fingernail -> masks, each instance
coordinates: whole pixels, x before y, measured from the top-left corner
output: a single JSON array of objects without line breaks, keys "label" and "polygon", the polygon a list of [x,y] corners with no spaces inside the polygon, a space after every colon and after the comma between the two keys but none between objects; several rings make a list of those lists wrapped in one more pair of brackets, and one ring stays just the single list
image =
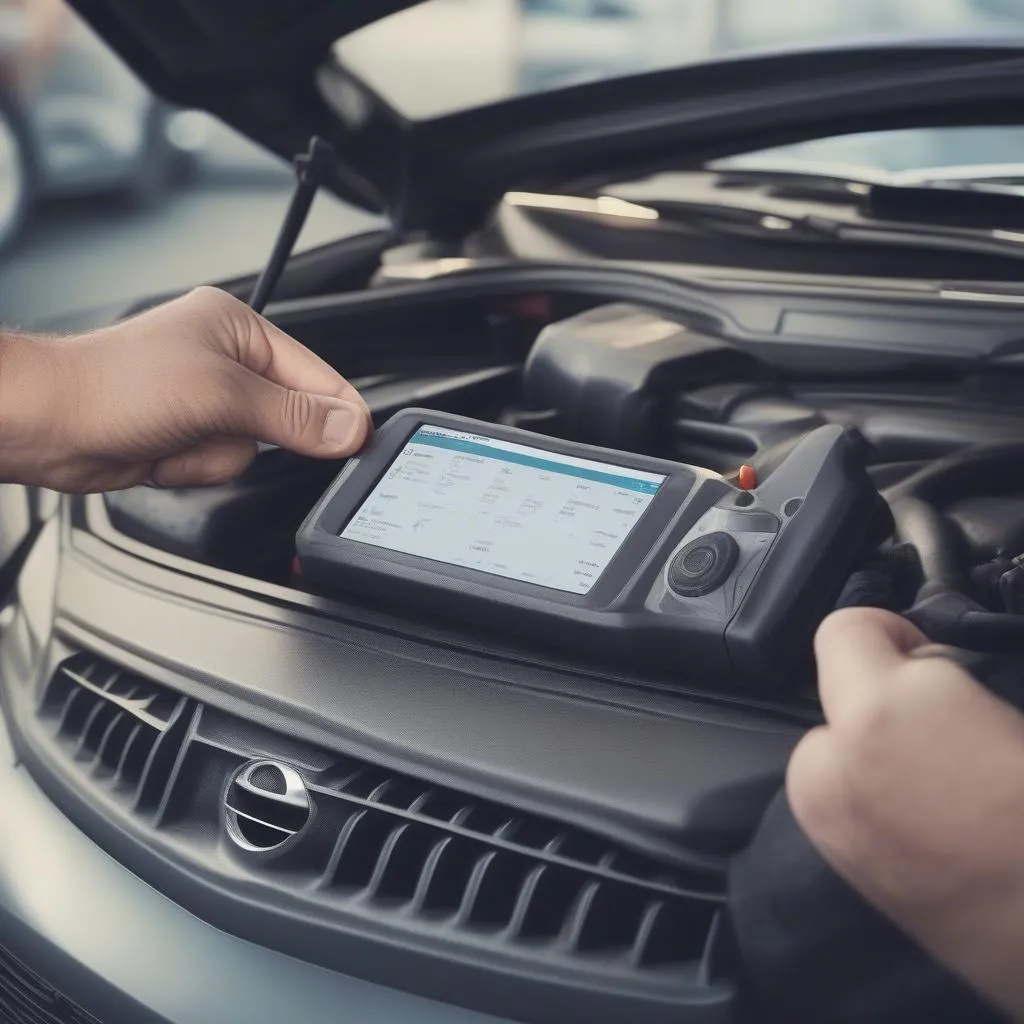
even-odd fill
[{"label": "fingernail", "polygon": [[331,411],[326,418],[322,438],[324,443],[332,447],[341,448],[351,448],[357,440],[362,427],[363,413],[353,405],[346,404]]}]

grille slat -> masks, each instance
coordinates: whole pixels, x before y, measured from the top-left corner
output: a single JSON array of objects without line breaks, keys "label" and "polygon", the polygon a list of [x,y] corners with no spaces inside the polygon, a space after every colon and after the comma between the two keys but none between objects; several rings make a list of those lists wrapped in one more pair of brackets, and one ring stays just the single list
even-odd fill
[{"label": "grille slat", "polygon": [[523,823],[523,819],[515,814],[505,820],[497,829],[494,833],[495,838],[507,840],[513,840]]},{"label": "grille slat", "polygon": [[386,793],[395,785],[396,781],[394,778],[388,778],[375,787],[367,796],[367,799],[372,802],[381,802]]},{"label": "grille slat", "polygon": [[462,826],[469,818],[473,810],[472,806],[467,806],[460,807],[453,815],[450,820],[453,825],[458,826]]},{"label": "grille slat", "polygon": [[140,773],[135,798],[135,810],[155,812],[161,804],[170,782],[174,767],[182,748],[191,716],[187,711],[188,703],[184,698],[177,698],[162,730],[156,733],[148,755]]},{"label": "grille slat", "polygon": [[0,1022],[14,1024],[101,1024],[95,1017],[60,993],[6,949],[0,946]]},{"label": "grille slat", "polygon": [[636,933],[628,958],[631,965],[639,968],[644,964],[648,945],[659,917],[664,910],[664,904],[660,901],[649,904],[645,910]]},{"label": "grille slat", "polygon": [[434,794],[434,790],[429,788],[423,791],[409,806],[409,810],[414,813],[422,813]]},{"label": "grille slat", "polygon": [[478,855],[472,843],[452,836],[444,845],[424,896],[422,906],[425,913],[441,917],[452,916],[457,913],[464,900],[466,888],[469,883]]},{"label": "grille slat", "polygon": [[16,988],[13,983],[0,975],[0,1009],[6,1010],[3,1020],[13,1022],[17,1021],[26,1024],[50,1024],[57,1021],[56,1017],[51,1014],[45,1014],[34,1004],[29,994]]},{"label": "grille slat", "polygon": [[95,706],[88,714],[82,727],[80,736],[74,756],[92,760],[98,750],[107,726],[116,716],[119,710],[116,705],[109,704],[101,699],[97,701]]},{"label": "grille slat", "polygon": [[154,713],[154,707],[165,712],[167,705],[176,703],[180,698],[176,699],[167,691],[153,683],[149,684],[140,695],[131,698],[106,691],[87,676],[65,665],[57,671],[64,673],[74,684],[110,702],[115,703],[129,711],[137,718],[158,732],[165,730],[170,715]]},{"label": "grille slat", "polygon": [[674,876],[670,869],[659,868],[658,874],[652,871],[650,878],[637,874],[628,874],[618,868],[605,866],[600,862],[609,856],[608,847],[595,837],[585,834],[561,833],[541,849],[519,842],[518,830],[506,837],[502,828],[515,816],[508,814],[502,817],[503,826],[488,825],[482,832],[473,827],[472,821],[476,808],[470,804],[463,806],[450,822],[390,805],[373,802],[368,798],[351,796],[311,785],[311,792],[353,804],[377,816],[390,818],[393,824],[405,821],[415,821],[437,831],[460,835],[483,844],[488,848],[502,850],[533,859],[561,865],[602,879],[616,881],[629,885],[639,885],[656,893],[662,891],[665,895],[707,898],[708,893],[693,887],[693,883]]},{"label": "grille slat", "polygon": [[566,932],[568,920],[585,884],[584,877],[561,868],[553,868],[549,866],[537,881],[533,897],[526,907],[519,934],[527,940],[554,942]]},{"label": "grille slat", "polygon": [[410,829],[410,825],[406,824],[392,830],[382,845],[371,876],[367,884],[366,891],[367,897],[373,899],[384,877],[396,849],[401,841],[404,834]]},{"label": "grille slat", "polygon": [[557,834],[544,844],[543,848],[546,853],[557,854],[567,838],[567,833],[563,831]]},{"label": "grille slat", "polygon": [[133,779],[128,773],[131,769],[131,759],[138,743],[145,742],[145,731],[142,723],[136,722],[133,726],[126,740],[118,761],[115,773],[115,782],[120,783],[126,781],[137,782],[137,776]]},{"label": "grille slat", "polygon": [[82,690],[74,693],[65,705],[60,728],[61,733],[71,739],[79,736],[85,723],[96,708],[103,706],[103,700],[87,690]]},{"label": "grille slat", "polygon": [[600,892],[600,883],[592,881],[585,885],[579,894],[567,917],[563,940],[565,947],[572,951],[581,949],[581,941],[591,909]]},{"label": "grille slat", "polygon": [[156,683],[84,653],[62,661],[50,681],[41,706],[41,717],[55,723],[56,738],[68,748],[72,758],[86,762],[97,783],[109,785],[120,796],[130,795],[135,811],[150,812],[159,806],[185,736],[180,724],[191,702],[184,697]]},{"label": "grille slat", "polygon": [[[348,777],[349,784],[338,787],[309,786],[323,804],[340,803],[350,824],[341,828],[332,864],[324,875],[326,890],[405,908],[408,913],[449,920],[456,930],[499,932],[507,941],[535,945],[539,942],[574,959],[597,957],[638,971],[661,966],[666,955],[675,964],[693,960],[697,938],[708,926],[721,896],[695,884],[697,879],[615,846],[591,833],[447,789],[423,787],[421,782],[374,767]],[[673,939],[658,937],[667,929],[682,937],[674,952]],[[657,914],[646,911],[653,902],[660,906]]]},{"label": "grille slat", "polygon": [[[106,728],[97,747],[94,765],[104,764],[115,771],[120,760],[121,746],[126,739],[131,727],[131,718],[123,709],[119,709]],[[110,763],[113,758],[113,764]]]},{"label": "grille slat", "polygon": [[513,939],[520,937],[533,899],[546,872],[550,870],[547,865],[541,864],[534,868],[527,876],[519,890],[507,930],[508,936]]},{"label": "grille slat", "polygon": [[515,912],[517,897],[531,869],[531,864],[522,858],[502,852],[494,854],[481,882],[468,918],[470,924],[506,932]]},{"label": "grille slat", "polygon": [[106,692],[112,692],[122,680],[123,674],[121,670],[116,667],[111,665],[106,673],[103,681],[100,687]]},{"label": "grille slat", "polygon": [[414,913],[421,911],[424,907],[427,894],[432,884],[439,864],[445,853],[446,848],[454,842],[453,837],[446,837],[433,845],[426,857],[416,882],[416,886],[411,902],[411,906]]},{"label": "grille slat", "polygon": [[473,913],[475,905],[488,872],[498,856],[496,852],[489,852],[476,861],[464,890],[462,901],[457,914],[456,923],[462,925],[468,923]]},{"label": "grille slat", "polygon": [[699,958],[703,955],[717,912],[717,907],[709,903],[692,907],[690,913],[684,916],[673,912],[671,906],[664,906],[655,919],[640,963],[642,967],[663,967],[675,964],[682,960],[691,961]]},{"label": "grille slat", "polygon": [[390,819],[372,814],[367,810],[363,810],[347,822],[342,831],[337,850],[337,863],[332,876],[332,884],[356,893],[363,893],[370,882],[383,845],[391,831],[393,824]]},{"label": "grille slat", "polygon": [[396,904],[412,903],[418,893],[424,863],[429,860],[437,844],[435,836],[429,830],[410,824],[402,828],[394,843],[386,862],[382,866],[380,877],[373,886],[373,896],[376,900]]}]

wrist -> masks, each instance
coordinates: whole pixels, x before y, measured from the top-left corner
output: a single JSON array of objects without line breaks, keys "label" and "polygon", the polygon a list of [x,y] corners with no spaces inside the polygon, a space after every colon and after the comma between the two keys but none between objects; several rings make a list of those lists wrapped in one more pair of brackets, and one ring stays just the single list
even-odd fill
[{"label": "wrist", "polygon": [[69,377],[62,352],[63,344],[59,339],[3,331],[0,335],[0,482],[47,486],[55,467],[67,456],[62,447],[68,433],[64,428],[72,396],[69,392]]}]

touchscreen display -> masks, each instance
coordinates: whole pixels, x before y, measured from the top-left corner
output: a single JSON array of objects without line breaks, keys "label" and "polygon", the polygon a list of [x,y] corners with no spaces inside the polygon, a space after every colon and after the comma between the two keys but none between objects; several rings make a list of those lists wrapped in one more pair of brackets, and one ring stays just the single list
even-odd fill
[{"label": "touchscreen display", "polygon": [[340,537],[580,595],[588,593],[650,504],[664,481],[664,476],[559,454],[490,437],[432,426],[421,426],[403,447],[382,478],[341,532]]}]

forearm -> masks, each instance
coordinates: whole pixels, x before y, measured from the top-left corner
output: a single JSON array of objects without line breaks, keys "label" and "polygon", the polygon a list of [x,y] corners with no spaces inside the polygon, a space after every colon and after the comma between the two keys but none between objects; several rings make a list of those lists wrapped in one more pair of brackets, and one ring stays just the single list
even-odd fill
[{"label": "forearm", "polygon": [[70,493],[94,493],[150,484],[169,488],[219,485],[244,473],[257,454],[259,440],[314,458],[342,459],[360,450],[373,428],[370,413],[358,391],[340,373],[286,333],[225,292],[205,286],[127,320],[71,337],[44,337],[0,331],[0,480],[40,486]]},{"label": "forearm", "polygon": [[0,482],[48,486],[53,461],[63,455],[69,432],[65,426],[73,420],[75,389],[58,339],[0,330]]},{"label": "forearm", "polygon": [[970,681],[934,679],[934,701],[884,702],[825,743],[824,731],[799,751],[790,772],[791,799],[797,819],[834,868],[871,902],[940,960],[1017,1019],[1024,1020],[1024,717]]}]

